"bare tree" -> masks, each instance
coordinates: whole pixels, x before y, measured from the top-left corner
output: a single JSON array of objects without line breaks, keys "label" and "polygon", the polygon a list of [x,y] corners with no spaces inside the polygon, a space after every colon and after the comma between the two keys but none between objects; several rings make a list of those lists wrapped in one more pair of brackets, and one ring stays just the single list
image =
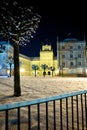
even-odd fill
[{"label": "bare tree", "polygon": [[34,12],[32,7],[28,7],[22,6],[23,5],[17,2],[19,1],[15,0],[2,0],[0,3],[1,4],[0,11],[0,34],[3,38],[4,39],[8,40],[9,39],[12,43],[14,47],[14,96],[19,96],[21,95],[20,78],[19,60],[19,45],[21,45],[23,46],[29,43],[31,38],[33,37],[32,34],[33,34],[37,31],[36,30],[38,27],[40,20],[41,16]]},{"label": "bare tree", "polygon": [[9,70],[10,70],[9,76],[11,77],[12,69],[13,60],[12,56],[11,56],[7,58],[6,62],[9,66]]}]

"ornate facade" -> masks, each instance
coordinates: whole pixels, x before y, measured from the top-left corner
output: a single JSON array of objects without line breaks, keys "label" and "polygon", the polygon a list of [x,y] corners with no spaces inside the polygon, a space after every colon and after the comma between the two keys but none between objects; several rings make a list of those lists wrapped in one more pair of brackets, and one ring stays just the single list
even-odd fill
[{"label": "ornate facade", "polygon": [[86,67],[87,69],[86,60],[86,41],[84,40],[85,41],[80,41],[74,38],[68,38],[62,41],[61,42],[57,41],[57,59],[59,62],[58,61],[59,71],[60,75],[69,74],[73,74],[74,76],[74,74],[78,75],[81,74],[85,75],[86,73]]},{"label": "ornate facade", "polygon": [[[58,64],[57,57],[54,57],[53,49],[52,49],[51,45],[42,45],[42,47],[40,51],[40,57],[32,58],[31,61],[31,66],[34,65],[38,65],[39,67],[39,69],[37,71],[37,75],[42,76],[44,71],[43,70],[41,66],[44,65],[46,65],[47,66],[45,72],[46,75],[52,75],[52,68],[54,68],[53,73],[53,75],[58,75]],[[31,70],[31,75],[32,75],[34,70],[32,72]]]},{"label": "ornate facade", "polygon": [[[45,75],[43,76],[48,75],[48,76],[67,75],[86,75],[87,71],[87,53],[86,42],[85,40],[81,41],[78,40],[74,38],[69,38],[62,41],[61,42],[57,41],[57,57],[54,56],[54,53],[51,45],[45,44],[47,45],[42,45],[42,47],[39,54],[39,57],[28,57],[21,54],[19,54],[20,68],[20,75],[23,76],[41,76]],[[14,70],[13,53],[13,47],[8,40],[7,42],[2,41],[1,43],[0,41],[0,76],[3,75],[10,75],[11,72],[12,76],[14,74]]]},{"label": "ornate facade", "polygon": [[[38,66],[38,69],[36,71],[36,76],[43,76],[43,73],[44,71],[41,66],[44,65],[46,65],[47,66],[45,71],[46,75],[53,75],[51,74],[56,75],[58,75],[58,64],[57,57],[54,57],[53,51],[51,45],[42,45],[42,47],[40,51],[40,57],[30,57],[30,58],[23,55],[20,55],[20,60],[21,64],[20,69],[21,67],[20,71],[21,69],[20,73],[21,71],[21,75],[27,75],[34,76],[35,74],[35,69],[32,69],[32,66]],[[52,68],[54,68],[53,72],[52,70],[51,67]]]}]

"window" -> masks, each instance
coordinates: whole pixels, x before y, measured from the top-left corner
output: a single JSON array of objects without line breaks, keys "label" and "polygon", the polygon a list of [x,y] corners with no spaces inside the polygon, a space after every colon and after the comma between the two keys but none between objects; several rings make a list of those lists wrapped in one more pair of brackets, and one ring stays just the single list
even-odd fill
[{"label": "window", "polygon": [[70,54],[70,58],[73,58],[73,56],[74,55]]},{"label": "window", "polygon": [[1,44],[0,47],[1,50],[5,50],[7,48],[5,46]]},{"label": "window", "polygon": [[81,66],[81,62],[78,62],[78,65]]},{"label": "window", "polygon": [[65,58],[65,55],[62,55],[62,58]]},{"label": "window", "polygon": [[62,46],[62,49],[65,49],[65,46]]},{"label": "window", "polygon": [[65,62],[64,63],[63,61],[62,66],[65,67]]},{"label": "window", "polygon": [[78,58],[81,58],[81,54],[78,54]]},{"label": "window", "polygon": [[6,60],[6,55],[3,55],[2,59],[5,60]]},{"label": "window", "polygon": [[70,49],[73,49],[73,46],[70,46]]},{"label": "window", "polygon": [[81,46],[79,44],[78,49],[81,49]]},{"label": "window", "polygon": [[73,66],[75,64],[72,62],[70,62],[70,66]]}]

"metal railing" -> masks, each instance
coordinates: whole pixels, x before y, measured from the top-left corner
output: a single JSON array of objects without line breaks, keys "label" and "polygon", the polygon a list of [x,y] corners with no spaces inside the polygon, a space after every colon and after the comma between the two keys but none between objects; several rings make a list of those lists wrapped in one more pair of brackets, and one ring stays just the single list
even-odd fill
[{"label": "metal railing", "polygon": [[75,92],[67,94],[45,98],[38,99],[34,100],[26,101],[15,103],[0,105],[0,130],[87,130],[87,90],[82,91],[76,92]]}]

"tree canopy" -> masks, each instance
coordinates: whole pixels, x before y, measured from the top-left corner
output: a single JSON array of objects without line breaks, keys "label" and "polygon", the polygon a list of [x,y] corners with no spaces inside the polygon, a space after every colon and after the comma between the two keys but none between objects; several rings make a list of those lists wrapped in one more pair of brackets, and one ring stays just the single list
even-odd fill
[{"label": "tree canopy", "polygon": [[41,16],[34,12],[36,11],[33,11],[33,7],[26,7],[21,4],[20,3],[19,1],[15,0],[2,0],[0,3],[1,4],[0,9],[0,34],[3,38],[8,39],[15,40],[13,41],[17,42],[22,45],[27,45],[25,44],[30,42],[30,38],[34,37],[33,36],[32,34],[36,32],[36,30],[38,27],[38,25],[40,21]]},{"label": "tree canopy", "polygon": [[14,46],[14,95],[16,96],[20,96],[21,94],[20,79],[20,75],[19,58],[19,45],[25,45],[31,41],[29,40],[33,37],[33,33],[35,33],[37,28],[38,28],[38,27],[40,20],[41,16],[34,12],[33,13],[33,9],[32,7],[28,7],[24,6],[19,2],[21,1],[13,0],[2,0],[0,3],[0,37],[1,35],[3,39],[7,40],[11,40]]}]

